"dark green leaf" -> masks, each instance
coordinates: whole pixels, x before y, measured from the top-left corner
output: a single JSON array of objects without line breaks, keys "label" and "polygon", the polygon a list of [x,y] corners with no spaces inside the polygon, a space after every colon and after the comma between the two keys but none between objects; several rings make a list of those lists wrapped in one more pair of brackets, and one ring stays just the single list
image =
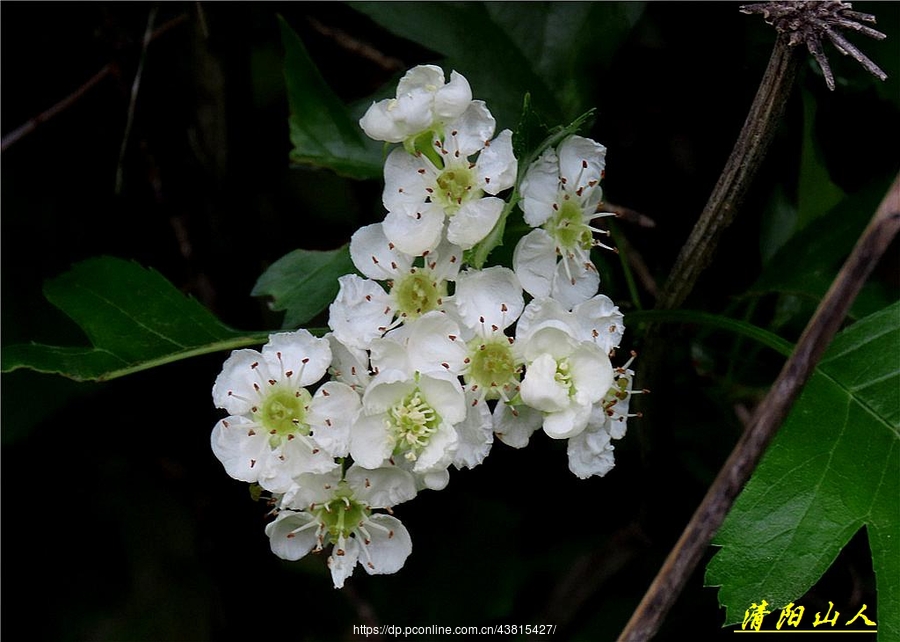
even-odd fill
[{"label": "dark green leaf", "polygon": [[8,372],[20,368],[28,368],[41,372],[58,374],[80,381],[110,379],[193,356],[264,342],[268,333],[241,333],[225,326],[195,300],[185,296],[157,272],[145,269],[135,263],[111,257],[101,257],[87,260],[74,266],[72,270],[46,283],[44,293],[47,299],[76,322],[89,338],[91,346],[58,346],[38,344],[20,344],[5,347],[2,354],[2,372]]},{"label": "dark green leaf", "polygon": [[364,135],[356,120],[351,117],[347,108],[327,85],[309,56],[301,40],[282,17],[278,17],[285,51],[285,79],[291,114],[289,119],[291,141],[294,147],[290,154],[291,162],[301,165],[326,168],[352,178],[375,178],[381,176],[383,168],[383,146]]},{"label": "dark green leaf", "polygon": [[286,312],[283,328],[296,328],[313,318],[333,301],[339,290],[338,277],[356,272],[349,253],[349,244],[338,249],[329,251],[296,250],[284,256],[269,267],[259,278],[251,294],[255,296],[270,296],[274,299],[271,304],[272,309]]},{"label": "dark green leaf", "polygon": [[852,536],[865,525],[871,548],[879,598],[878,627],[882,641],[900,638],[900,528],[900,302],[853,325],[835,339],[713,542],[722,547],[707,566],[706,584],[719,587],[719,602],[726,607],[726,624],[741,622],[745,609],[762,600],[779,609],[802,596],[827,569]]},{"label": "dark green leaf", "polygon": [[420,3],[354,2],[350,4],[392,32],[446,56],[445,64],[466,76],[476,98],[485,100],[502,128],[511,128],[516,121],[523,96],[531,92],[535,109],[551,122],[567,120],[584,111],[593,102],[587,94],[593,84],[584,81],[592,68],[607,63],[643,11],[643,3],[578,3],[426,2]]}]

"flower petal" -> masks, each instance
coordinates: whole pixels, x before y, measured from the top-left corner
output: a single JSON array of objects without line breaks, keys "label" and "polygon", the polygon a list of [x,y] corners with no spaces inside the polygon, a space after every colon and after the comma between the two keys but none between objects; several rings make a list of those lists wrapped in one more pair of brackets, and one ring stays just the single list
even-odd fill
[{"label": "flower petal", "polygon": [[524,290],[534,297],[546,297],[550,295],[552,279],[556,265],[557,255],[555,242],[551,235],[542,229],[535,229],[520,239],[514,251],[513,260],[513,268]]},{"label": "flower petal", "polygon": [[482,150],[476,163],[476,170],[479,181],[484,184],[483,190],[490,194],[495,195],[502,191],[511,187],[515,184],[517,173],[517,160],[514,155],[512,144],[512,131],[504,130]]},{"label": "flower petal", "polygon": [[339,293],[329,308],[328,324],[337,339],[348,347],[364,350],[368,348],[372,341],[382,335],[393,319],[390,297],[377,282],[362,278],[354,274],[339,277]]},{"label": "flower petal", "polygon": [[291,561],[299,560],[311,551],[317,542],[317,527],[313,525],[316,519],[307,513],[281,512],[275,520],[266,526],[265,531],[270,540],[271,549],[274,554],[283,559]]},{"label": "flower petal", "polygon": [[355,266],[362,274],[371,279],[378,280],[389,280],[408,270],[412,264],[413,258],[397,250],[392,245],[384,233],[381,222],[360,228],[352,235],[350,243],[350,254]]},{"label": "flower petal", "polygon": [[415,212],[411,215],[401,211],[389,211],[384,219],[383,226],[384,232],[387,237],[400,251],[413,256],[418,256],[437,247],[441,240],[445,216],[443,209],[437,204],[423,204],[420,211]]},{"label": "flower petal", "polygon": [[371,516],[366,526],[371,538],[369,544],[362,544],[364,551],[362,555],[363,567],[368,574],[384,574],[395,573],[401,569],[412,550],[412,544],[410,536],[407,530],[399,520],[389,515],[378,514]]},{"label": "flower petal", "polygon": [[464,202],[454,215],[450,219],[447,231],[447,240],[463,249],[469,249],[486,237],[494,227],[499,219],[505,204],[501,199],[489,196]]}]

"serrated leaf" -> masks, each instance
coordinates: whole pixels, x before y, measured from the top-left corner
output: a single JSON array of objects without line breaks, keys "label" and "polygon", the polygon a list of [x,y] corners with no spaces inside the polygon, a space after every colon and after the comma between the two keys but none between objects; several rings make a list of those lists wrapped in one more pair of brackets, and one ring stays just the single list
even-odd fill
[{"label": "serrated leaf", "polygon": [[361,179],[380,177],[383,170],[383,146],[364,135],[356,120],[351,117],[348,109],[325,82],[296,32],[279,16],[283,46],[285,50],[284,72],[290,111],[290,137],[293,147],[289,155],[294,164],[330,169],[344,176]]},{"label": "serrated leaf", "polygon": [[19,344],[4,347],[2,354],[2,372],[23,368],[65,376],[78,381],[110,379],[193,356],[264,342],[268,333],[245,333],[234,330],[223,324],[195,300],[184,295],[156,271],[146,269],[133,262],[111,257],[97,257],[78,264],[69,271],[47,282],[44,288],[45,297],[80,326],[90,340],[91,346],[60,346],[41,344]]},{"label": "serrated leaf", "polygon": [[878,627],[880,640],[900,640],[900,479],[900,302],[860,321],[836,337],[712,543],[722,547],[707,565],[706,585],[719,587],[719,602],[726,607],[726,624],[741,622],[746,609],[764,599],[777,610],[802,596],[821,576],[854,534],[865,526],[873,558],[879,602]]},{"label": "serrated leaf", "polygon": [[349,253],[349,244],[335,250],[319,251],[298,249],[286,255],[274,263],[260,276],[251,293],[254,296],[272,296],[271,308],[286,313],[283,323],[283,328],[296,328],[308,321],[326,308],[335,298],[339,290],[338,277],[356,272]]}]

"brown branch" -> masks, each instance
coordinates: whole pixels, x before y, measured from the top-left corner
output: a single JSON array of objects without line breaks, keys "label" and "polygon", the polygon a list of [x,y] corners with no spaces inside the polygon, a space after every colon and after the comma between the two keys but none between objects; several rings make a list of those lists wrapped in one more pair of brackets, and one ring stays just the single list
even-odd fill
[{"label": "brown branch", "polygon": [[790,46],[786,37],[778,36],[766,70],[737,141],[718,181],[706,205],[682,250],[657,302],[657,309],[673,309],[679,306],[692,290],[700,274],[709,264],[722,233],[731,223],[736,211],[740,206],[776,131],[802,58],[796,49]]},{"label": "brown branch", "polygon": [[[118,69],[117,63],[108,63],[76,90],[51,107],[27,121],[2,138],[0,142],[0,152],[6,151],[9,147],[31,133],[41,125],[63,112],[82,98],[92,89],[108,76]],[[151,42],[187,20],[188,14],[183,14],[162,25],[154,31],[150,37]]]},{"label": "brown branch", "polygon": [[829,343],[840,326],[859,290],[900,229],[900,176],[898,174],[887,194],[807,326],[767,396],[754,413],[749,427],[743,434],[620,636],[619,642],[645,641],[653,637],[732,506],[736,497],[752,473],[769,443],[786,416],[801,389],[812,373]]}]

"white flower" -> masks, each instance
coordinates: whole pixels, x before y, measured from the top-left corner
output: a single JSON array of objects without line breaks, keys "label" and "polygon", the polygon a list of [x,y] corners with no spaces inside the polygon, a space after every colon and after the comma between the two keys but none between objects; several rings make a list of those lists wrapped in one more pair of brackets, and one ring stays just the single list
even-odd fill
[{"label": "white flower", "polygon": [[359,395],[344,383],[326,382],[313,395],[306,388],[324,377],[333,356],[327,339],[314,338],[306,329],[294,332],[272,334],[261,352],[247,349],[234,351],[226,361],[213,387],[212,394],[217,407],[225,409],[231,415],[216,424],[211,435],[211,448],[230,476],[242,481],[253,482],[272,492],[284,492],[292,483],[292,478],[306,472],[327,472],[337,467],[334,458],[345,456],[349,450],[350,426],[360,405]]},{"label": "white flower", "polygon": [[517,336],[526,338],[533,329],[547,323],[561,325],[573,337],[580,341],[592,341],[608,354],[619,346],[625,330],[622,314],[609,297],[599,293],[590,299],[574,306],[571,311],[567,311],[558,300],[550,298],[533,299],[526,307],[517,324]]},{"label": "white flower", "polygon": [[442,489],[449,479],[447,468],[453,461],[459,438],[454,426],[466,418],[465,396],[457,378],[449,372],[409,373],[398,370],[380,371],[371,381],[363,397],[363,405],[351,435],[350,453],[355,462],[367,468],[376,468],[392,463],[408,468],[426,488]]},{"label": "white flower", "polygon": [[445,84],[444,70],[432,65],[421,65],[409,70],[399,82],[395,98],[383,100],[372,104],[360,121],[360,125],[367,135],[373,139],[393,143],[406,142],[424,131],[435,130],[440,133],[442,124],[454,120],[463,114],[472,100],[471,89],[466,79],[455,71],[451,72],[451,81]]},{"label": "white flower", "polygon": [[339,469],[325,474],[305,474],[298,477],[297,482],[279,501],[277,518],[266,527],[272,551],[283,559],[295,561],[330,544],[334,546],[328,560],[335,588],[341,588],[359,561],[368,574],[385,574],[398,572],[413,549],[409,533],[399,520],[389,515],[371,513],[373,509],[390,507],[413,498],[416,493],[415,482],[410,474],[398,468],[381,468],[369,471],[353,464],[342,478]]},{"label": "white flower", "polygon": [[[329,325],[337,339],[349,348],[365,350],[369,348],[373,340],[402,323],[443,307],[448,291],[448,282],[455,279],[461,265],[461,249],[444,242],[421,259],[399,251],[384,235],[382,224],[373,224],[359,229],[351,238],[350,253],[356,267],[368,280],[352,274],[339,277],[339,293],[329,309]],[[384,282],[387,290],[378,282]]]},{"label": "white flower", "polygon": [[593,239],[593,233],[605,233],[589,225],[592,220],[601,216],[596,212],[603,196],[599,184],[604,172],[606,147],[592,140],[578,136],[570,136],[556,150],[548,149],[531,165],[521,183],[521,205],[526,223],[536,228],[520,240],[514,252],[513,265],[524,289],[535,297],[552,297],[558,299],[567,309],[594,296],[599,285],[599,276],[590,256],[591,248],[601,244]]},{"label": "white flower", "polygon": [[595,405],[587,428],[581,433],[569,439],[567,451],[570,470],[582,480],[591,476],[604,476],[615,466],[613,440],[624,437],[626,429],[626,421],[629,416],[629,403],[632,392],[631,388],[634,372],[628,368],[633,358],[624,367],[616,369],[614,383],[602,401]]},{"label": "white flower", "polygon": [[531,329],[526,337],[518,337],[517,343],[521,348],[526,364],[526,372],[520,387],[521,400],[528,405],[544,414],[543,429],[550,437],[558,439],[573,437],[585,429],[591,416],[593,405],[602,399],[613,383],[613,371],[608,355],[592,341],[578,341],[563,324],[549,321]]},{"label": "white flower", "polygon": [[[512,149],[511,131],[505,130],[491,142],[496,122],[481,101],[473,101],[461,118],[447,125],[446,137],[434,139],[434,150],[412,154],[398,148],[389,155],[385,164],[385,184],[383,202],[388,212],[384,221],[385,234],[396,247],[407,254],[417,255],[436,247],[441,240],[447,218],[446,239],[463,249],[469,249],[486,237],[499,220],[505,203],[495,195],[515,184],[517,165]],[[477,161],[469,160],[477,154]]]}]

